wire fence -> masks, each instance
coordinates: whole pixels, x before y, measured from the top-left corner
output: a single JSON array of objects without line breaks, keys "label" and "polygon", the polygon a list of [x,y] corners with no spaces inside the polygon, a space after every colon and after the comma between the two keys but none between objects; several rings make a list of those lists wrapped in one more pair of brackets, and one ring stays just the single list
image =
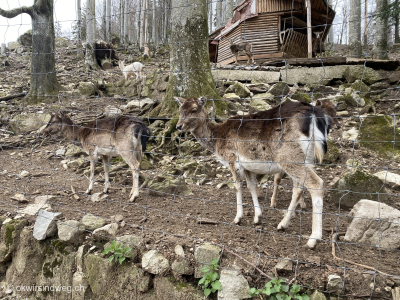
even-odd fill
[{"label": "wire fence", "polygon": [[[36,53],[28,47],[8,47],[0,57],[0,106],[1,110],[0,147],[0,205],[3,215],[12,219],[26,218],[34,225],[40,209],[63,213],[60,223],[70,220],[80,221],[93,214],[102,225],[116,223],[119,230],[111,238],[132,245],[120,237],[130,234],[139,237],[139,247],[145,250],[158,250],[170,258],[177,244],[183,247],[187,261],[194,263],[196,249],[207,242],[219,246],[223,250],[219,255],[222,270],[238,265],[251,287],[262,288],[269,277],[278,276],[310,290],[319,290],[332,298],[335,293],[349,298],[389,299],[399,285],[400,213],[399,209],[400,145],[398,85],[398,60],[375,62],[367,54],[363,59],[351,60],[342,57],[350,51],[343,45],[330,44],[329,57],[306,59],[282,56],[279,37],[283,17],[292,15],[291,30],[306,37],[306,28],[298,25],[306,22],[298,15],[293,19],[293,11],[262,11],[262,6],[254,6],[258,14],[253,14],[252,5],[262,2],[242,2],[249,15],[237,8],[237,29],[218,32],[215,51],[210,57],[216,94],[223,96],[210,99],[205,111],[212,116],[207,122],[232,122],[232,116],[241,123],[235,136],[214,136],[199,142],[192,134],[176,130],[178,110],[168,118],[158,113],[164,103],[174,99],[164,99],[170,74],[169,46],[175,41],[167,39],[151,47],[150,57],[144,57],[138,44],[115,47],[117,56],[128,63],[140,60],[145,67],[143,77],[124,80],[121,70],[115,64],[108,70],[98,69],[85,72],[83,51],[75,41],[61,38],[56,39],[56,75],[62,87],[54,101],[29,105],[24,97],[29,92],[31,79],[30,64]],[[311,116],[287,112],[284,118],[263,119],[259,112],[278,107],[280,112],[291,103],[307,108],[316,117],[318,102],[327,100],[336,104],[336,115],[340,128],[332,125],[327,136],[327,151],[321,163],[315,163],[314,171],[324,182],[323,192],[322,233],[314,251],[305,247],[319,214],[314,209],[319,204],[310,198],[321,188],[305,188],[306,178],[292,182],[293,174],[276,183],[265,169],[286,165],[288,173],[299,164],[304,168],[312,164],[305,156],[301,162],[296,157],[296,151],[301,148],[304,153],[315,148],[315,143],[304,135],[294,139],[292,133],[300,130],[286,124],[304,124]],[[90,183],[90,159],[85,149],[103,154],[140,153],[141,149],[127,141],[141,139],[133,127],[120,128],[120,116],[138,116],[150,130],[144,155],[139,158],[141,168],[133,167],[139,174],[139,194],[134,201],[129,201],[135,175],[126,158],[117,157],[96,161],[92,194],[85,193]],[[261,164],[256,185],[259,207],[253,205],[251,180],[237,177],[243,187],[243,216],[238,225],[234,223],[238,207],[234,179],[227,165],[235,162],[238,169],[256,163]],[[271,161],[259,149],[252,153],[241,153],[224,161],[202,146],[214,143],[232,145],[252,151],[246,145],[264,146],[278,149],[271,152]],[[240,38],[245,31],[246,40],[252,44],[255,64],[246,64],[247,58],[243,55],[235,65],[228,43],[230,38]],[[305,205],[293,207],[294,213],[286,230],[277,229],[284,216],[291,212],[288,208],[295,188],[300,188]],[[258,124],[268,124],[274,128],[252,129],[264,138],[260,140],[249,131],[244,139],[241,129],[247,121],[247,114],[259,114]],[[56,131],[67,128],[68,136],[44,135],[43,129],[53,116],[61,113],[69,116],[71,122],[51,120]],[[94,231],[87,226],[85,243],[95,245]],[[289,160],[274,161],[282,149],[290,149]],[[331,275],[339,275],[341,288],[334,290],[330,284]],[[270,206],[274,185],[278,185],[276,207]],[[254,214],[258,208],[262,213],[258,224],[253,224]],[[108,193],[104,193],[107,168],[110,174]],[[304,46],[293,39],[288,44],[294,49]],[[316,120],[318,128],[328,119],[324,116]],[[180,40],[181,47],[195,41]],[[80,139],[89,137],[87,144],[82,145]],[[396,59],[396,49],[388,54]],[[220,1],[210,3],[213,10]],[[110,238],[106,233],[98,233],[106,239]],[[264,26],[272,29],[263,33]],[[323,23],[312,30],[317,32]],[[325,23],[325,28],[336,22]],[[144,128],[140,133],[147,138]],[[235,152],[228,146],[225,151]]]}]

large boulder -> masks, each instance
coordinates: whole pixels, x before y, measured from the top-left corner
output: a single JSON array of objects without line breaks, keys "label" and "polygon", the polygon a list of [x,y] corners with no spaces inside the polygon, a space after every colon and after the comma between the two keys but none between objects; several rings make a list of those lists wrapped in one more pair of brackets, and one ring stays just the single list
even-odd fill
[{"label": "large boulder", "polygon": [[361,199],[368,199],[376,201],[383,201],[387,199],[387,195],[385,193],[382,189],[383,184],[381,180],[377,177],[357,169],[353,172],[347,173],[339,180],[333,185],[331,193],[331,201],[342,208],[351,208]]},{"label": "large boulder", "polygon": [[389,248],[400,249],[400,211],[392,207],[381,202],[377,202],[363,199],[358,202],[351,211],[350,215],[353,219],[346,232],[345,241],[362,244],[377,245],[384,248]]}]

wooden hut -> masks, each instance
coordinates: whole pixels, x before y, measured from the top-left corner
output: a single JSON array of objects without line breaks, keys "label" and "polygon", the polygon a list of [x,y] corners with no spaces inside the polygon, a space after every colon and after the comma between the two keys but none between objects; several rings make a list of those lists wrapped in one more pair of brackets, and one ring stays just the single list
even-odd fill
[{"label": "wooden hut", "polygon": [[[234,62],[234,57],[230,50],[230,38],[236,43],[244,41],[251,43],[255,59],[275,58],[284,57],[292,58],[295,57],[307,57],[308,53],[307,32],[307,15],[306,0],[245,0],[233,9],[233,16],[224,27],[213,32],[210,36],[209,50],[211,62],[217,62],[224,65]],[[326,38],[333,21],[335,13],[325,0],[308,0],[311,4],[311,21],[312,31],[324,31],[323,40]],[[238,60],[247,60],[247,56],[239,56]]]}]

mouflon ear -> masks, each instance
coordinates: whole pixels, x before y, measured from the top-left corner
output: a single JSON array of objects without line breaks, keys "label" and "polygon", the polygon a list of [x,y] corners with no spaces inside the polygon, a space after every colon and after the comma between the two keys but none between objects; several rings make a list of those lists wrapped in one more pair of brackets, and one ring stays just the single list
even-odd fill
[{"label": "mouflon ear", "polygon": [[197,101],[200,106],[204,106],[206,104],[207,100],[208,99],[204,96],[202,96],[198,98]]},{"label": "mouflon ear", "polygon": [[178,97],[174,96],[175,101],[179,104],[177,105],[180,106],[184,103],[186,99],[181,97]]},{"label": "mouflon ear", "polygon": [[334,106],[335,110],[339,107],[344,103],[342,100],[341,102],[337,102]]}]

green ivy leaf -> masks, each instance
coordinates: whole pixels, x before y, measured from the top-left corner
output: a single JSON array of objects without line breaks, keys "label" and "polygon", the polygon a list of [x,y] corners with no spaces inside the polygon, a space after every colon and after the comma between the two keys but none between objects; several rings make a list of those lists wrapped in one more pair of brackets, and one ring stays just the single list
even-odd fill
[{"label": "green ivy leaf", "polygon": [[207,273],[211,270],[210,269],[207,265],[207,267],[203,267],[201,270],[202,273]]},{"label": "green ivy leaf", "polygon": [[123,255],[121,258],[120,256],[118,260],[121,265],[122,263],[125,259],[126,259]]},{"label": "green ivy leaf", "polygon": [[204,283],[206,279],[206,277],[202,277],[199,282],[198,285],[200,285]]},{"label": "green ivy leaf", "polygon": [[109,262],[112,262],[114,258],[114,255],[111,255],[109,258]]},{"label": "green ivy leaf", "polygon": [[220,281],[216,281],[212,283],[211,286],[216,290],[221,290],[222,287]]},{"label": "green ivy leaf", "polygon": [[208,297],[211,293],[211,289],[205,289],[204,292],[205,297]]}]

